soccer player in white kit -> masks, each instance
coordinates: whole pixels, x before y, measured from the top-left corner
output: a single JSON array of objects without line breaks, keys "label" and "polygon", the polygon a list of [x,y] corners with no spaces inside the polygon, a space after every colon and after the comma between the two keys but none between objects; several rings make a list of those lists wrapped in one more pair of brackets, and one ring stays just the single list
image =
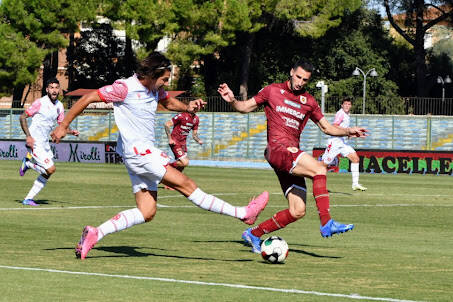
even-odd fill
[{"label": "soccer player in white kit", "polygon": [[85,226],[80,240],[76,247],[76,257],[85,259],[88,253],[98,241],[107,235],[152,220],[156,213],[157,207],[157,184],[161,182],[177,190],[197,206],[203,209],[237,218],[247,224],[254,224],[259,213],[266,207],[269,196],[269,192],[264,192],[244,207],[236,207],[212,195],[207,194],[200,189],[193,180],[173,167],[169,165],[169,157],[163,152],[154,146],[155,142],[154,133],[156,109],[159,102],[169,110],[195,112],[206,104],[201,98],[185,104],[174,98],[168,96],[163,88],[168,85],[171,67],[170,61],[162,54],[154,52],[138,64],[136,73],[129,78],[115,81],[112,85],[105,86],[96,91],[82,97],[75,103],[62,122],[51,135],[54,141],[58,143],[67,132],[68,126],[74,118],[78,115],[92,102],[113,102],[115,120],[120,132],[118,139],[117,152],[123,157],[125,165],[130,177],[137,207],[123,211],[97,227]]},{"label": "soccer player in white kit", "polygon": [[[355,192],[357,190],[364,191],[368,189],[360,184],[359,183],[359,158],[356,152],[353,147],[348,144],[348,137],[338,137],[332,136],[328,141],[327,146],[323,155],[322,156],[322,160],[326,166],[332,163],[340,153],[343,157],[347,157],[351,162],[352,188]],[[340,127],[344,128],[348,128],[350,124],[350,111],[352,104],[351,100],[349,98],[345,98],[342,102],[341,109],[336,113],[335,118],[333,124]]]},{"label": "soccer player in white kit", "polygon": [[[19,171],[20,176],[24,176],[27,169],[32,169],[39,173],[39,175],[29,192],[22,202],[22,205],[39,206],[33,199],[45,186],[49,178],[56,170],[53,160],[53,154],[50,147],[49,140],[49,135],[53,128],[56,122],[61,123],[64,118],[64,108],[62,104],[58,99],[60,88],[59,82],[56,78],[52,78],[47,81],[46,90],[46,95],[34,101],[30,107],[20,116],[20,124],[26,136],[26,145],[28,152],[22,161]],[[78,137],[79,131],[70,129],[68,132]],[[32,117],[32,124],[28,128],[27,118]]]}]

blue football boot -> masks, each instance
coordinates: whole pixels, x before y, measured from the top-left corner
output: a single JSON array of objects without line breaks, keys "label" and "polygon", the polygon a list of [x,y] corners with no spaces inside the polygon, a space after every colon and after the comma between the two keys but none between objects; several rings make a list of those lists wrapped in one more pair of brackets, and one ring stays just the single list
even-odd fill
[{"label": "blue football boot", "polygon": [[324,237],[329,237],[335,234],[343,233],[353,229],[355,225],[351,224],[346,224],[348,225],[342,224],[337,222],[332,219],[330,219],[325,225],[320,227],[321,236]]}]

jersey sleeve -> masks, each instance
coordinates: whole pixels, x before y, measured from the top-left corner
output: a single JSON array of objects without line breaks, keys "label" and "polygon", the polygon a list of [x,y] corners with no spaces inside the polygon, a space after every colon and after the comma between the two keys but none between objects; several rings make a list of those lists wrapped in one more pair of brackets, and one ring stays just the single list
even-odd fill
[{"label": "jersey sleeve", "polygon": [[167,92],[162,88],[158,91],[158,101],[164,100],[169,98],[169,96]]},{"label": "jersey sleeve", "polygon": [[271,90],[270,85],[268,85],[260,90],[257,95],[254,96],[254,98],[257,104],[260,105],[268,101],[269,100],[270,90]]},{"label": "jersey sleeve", "polygon": [[181,114],[176,114],[178,115],[173,116],[172,120],[173,124],[173,126],[174,126],[180,123],[181,119]]},{"label": "jersey sleeve", "polygon": [[319,105],[313,97],[312,100],[312,111],[310,117],[311,120],[315,123],[319,122],[324,116]]},{"label": "jersey sleeve", "polygon": [[64,108],[62,104],[63,103],[59,103],[58,109],[58,113],[57,122],[59,124],[63,121],[64,117]]},{"label": "jersey sleeve", "polygon": [[41,105],[40,99],[36,99],[29,108],[25,111],[29,118],[33,116],[38,112],[39,112]]},{"label": "jersey sleeve", "polygon": [[191,129],[195,130],[198,130],[199,124],[199,118],[197,115],[194,119],[193,128]]},{"label": "jersey sleeve", "polygon": [[107,103],[114,102],[123,102],[126,97],[128,93],[128,89],[127,84],[120,80],[116,80],[112,85],[109,85],[99,88],[97,92],[102,101],[103,101]]},{"label": "jersey sleeve", "polygon": [[344,112],[342,111],[338,111],[335,116],[333,124],[337,126],[339,126],[342,122],[344,118]]}]

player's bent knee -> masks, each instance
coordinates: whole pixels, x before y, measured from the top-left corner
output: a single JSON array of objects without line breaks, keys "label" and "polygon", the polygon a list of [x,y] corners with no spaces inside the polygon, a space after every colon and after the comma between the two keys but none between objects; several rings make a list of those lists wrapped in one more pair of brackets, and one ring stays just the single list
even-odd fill
[{"label": "player's bent knee", "polygon": [[151,208],[140,209],[141,212],[144,218],[145,222],[149,222],[150,221],[155,217],[156,213],[157,212],[155,207],[153,208],[149,207]]},{"label": "player's bent knee", "polygon": [[305,208],[301,207],[296,207],[292,209],[290,209],[290,213],[292,217],[298,220],[299,219],[303,218],[305,216],[306,212]]},{"label": "player's bent knee", "polygon": [[56,172],[56,168],[57,167],[53,166],[47,169],[46,170],[46,171],[49,176],[54,173]]}]

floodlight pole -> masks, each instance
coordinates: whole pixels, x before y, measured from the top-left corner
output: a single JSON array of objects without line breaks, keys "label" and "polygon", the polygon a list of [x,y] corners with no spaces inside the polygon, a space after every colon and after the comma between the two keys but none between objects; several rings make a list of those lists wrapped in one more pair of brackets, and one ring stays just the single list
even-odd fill
[{"label": "floodlight pole", "polygon": [[376,73],[375,68],[372,68],[365,73],[364,71],[357,67],[356,67],[353,73],[353,76],[357,76],[360,75],[359,72],[362,74],[363,78],[363,95],[362,110],[362,114],[365,114],[366,92],[366,80],[368,73],[369,75],[374,77],[378,76],[377,71]]},{"label": "floodlight pole", "polygon": [[325,112],[325,95],[328,91],[328,85],[325,84],[324,81],[318,81],[316,85],[316,87],[321,89],[321,110],[324,115]]},{"label": "floodlight pole", "polygon": [[442,102],[446,101],[445,100],[445,89],[444,85],[447,83],[448,84],[452,82],[452,81],[449,76],[448,74],[444,80],[441,76],[438,76],[437,81],[438,83],[442,85]]}]

